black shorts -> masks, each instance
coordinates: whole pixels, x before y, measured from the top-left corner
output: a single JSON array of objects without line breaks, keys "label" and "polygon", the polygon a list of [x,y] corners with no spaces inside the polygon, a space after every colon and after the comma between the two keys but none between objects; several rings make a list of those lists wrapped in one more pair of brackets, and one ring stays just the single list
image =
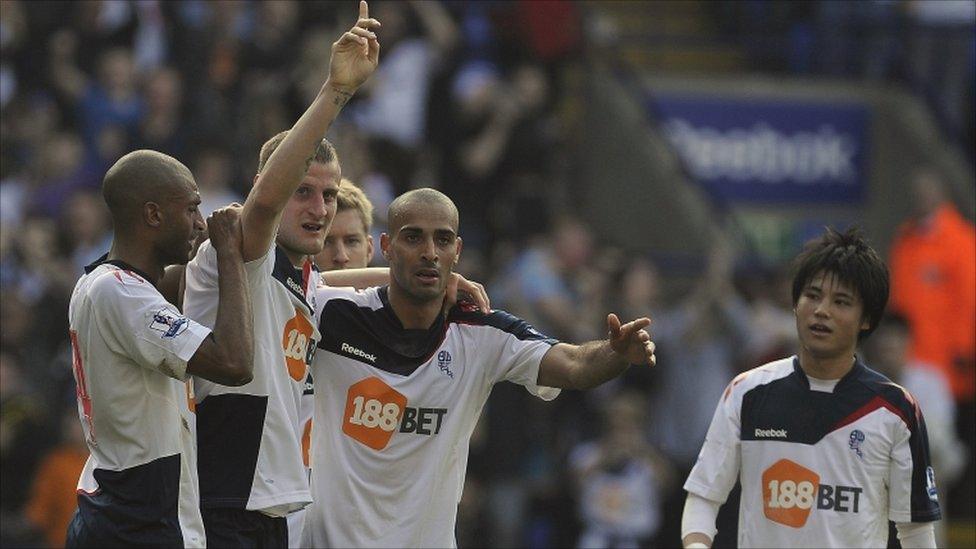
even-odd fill
[{"label": "black shorts", "polygon": [[217,548],[288,548],[288,539],[287,522],[285,517],[271,517],[259,512],[230,508],[205,508],[201,509],[207,540],[207,546]]},{"label": "black shorts", "polygon": [[104,513],[87,510],[86,513],[77,508],[68,526],[65,548],[162,548],[183,547],[183,540],[178,524],[167,523],[159,521],[153,523],[119,520]]}]

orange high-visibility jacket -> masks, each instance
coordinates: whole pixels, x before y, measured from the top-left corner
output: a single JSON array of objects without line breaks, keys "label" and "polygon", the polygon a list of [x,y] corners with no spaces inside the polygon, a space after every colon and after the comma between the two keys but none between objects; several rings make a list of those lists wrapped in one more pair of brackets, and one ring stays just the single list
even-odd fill
[{"label": "orange high-visibility jacket", "polygon": [[[976,356],[976,229],[951,204],[941,206],[928,220],[908,221],[901,226],[893,243],[890,256],[891,280],[890,308],[906,316],[911,323],[912,337],[911,353],[913,357],[937,367],[944,373],[957,400],[968,400],[974,397],[974,360]],[[961,357],[965,367],[954,364]]]}]

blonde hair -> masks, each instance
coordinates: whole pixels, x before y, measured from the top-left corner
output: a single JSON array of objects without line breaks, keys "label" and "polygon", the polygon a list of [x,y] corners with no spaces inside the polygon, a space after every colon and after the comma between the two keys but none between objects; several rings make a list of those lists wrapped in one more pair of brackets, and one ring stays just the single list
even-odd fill
[{"label": "blonde hair", "polygon": [[337,197],[337,212],[352,210],[357,211],[363,223],[366,234],[369,234],[372,227],[373,211],[373,206],[371,202],[364,192],[352,182],[346,178],[342,178]]}]

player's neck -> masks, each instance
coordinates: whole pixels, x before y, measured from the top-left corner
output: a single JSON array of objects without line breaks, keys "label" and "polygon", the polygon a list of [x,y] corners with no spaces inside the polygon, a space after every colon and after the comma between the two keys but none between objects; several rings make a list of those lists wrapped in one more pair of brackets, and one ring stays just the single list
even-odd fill
[{"label": "player's neck", "polygon": [[798,357],[801,368],[807,376],[824,380],[831,380],[843,378],[853,367],[855,361],[853,349],[848,353],[844,353],[837,356],[829,357],[819,357],[815,356],[805,349],[801,348]]},{"label": "player's neck", "polygon": [[304,266],[305,261],[308,257],[308,255],[301,252],[294,251],[284,246],[279,243],[279,245],[284,252],[286,256],[294,267],[300,269]]},{"label": "player's neck", "polygon": [[389,301],[394,313],[405,329],[420,329],[425,330],[430,328],[442,312],[443,299],[420,302],[412,299],[391,281],[388,292]]},{"label": "player's neck", "polygon": [[153,246],[142,243],[133,243],[115,238],[113,242],[107,257],[108,260],[117,260],[125,263],[143,272],[150,278],[149,282],[156,285],[163,275],[165,267],[155,256]]}]

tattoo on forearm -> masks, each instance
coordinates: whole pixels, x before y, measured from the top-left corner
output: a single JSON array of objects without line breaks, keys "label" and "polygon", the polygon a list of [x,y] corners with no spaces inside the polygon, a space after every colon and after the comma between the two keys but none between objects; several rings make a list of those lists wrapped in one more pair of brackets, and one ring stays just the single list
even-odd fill
[{"label": "tattoo on forearm", "polygon": [[349,100],[353,94],[339,89],[334,87],[332,87],[333,92],[336,94],[333,98],[334,105],[341,109]]}]

